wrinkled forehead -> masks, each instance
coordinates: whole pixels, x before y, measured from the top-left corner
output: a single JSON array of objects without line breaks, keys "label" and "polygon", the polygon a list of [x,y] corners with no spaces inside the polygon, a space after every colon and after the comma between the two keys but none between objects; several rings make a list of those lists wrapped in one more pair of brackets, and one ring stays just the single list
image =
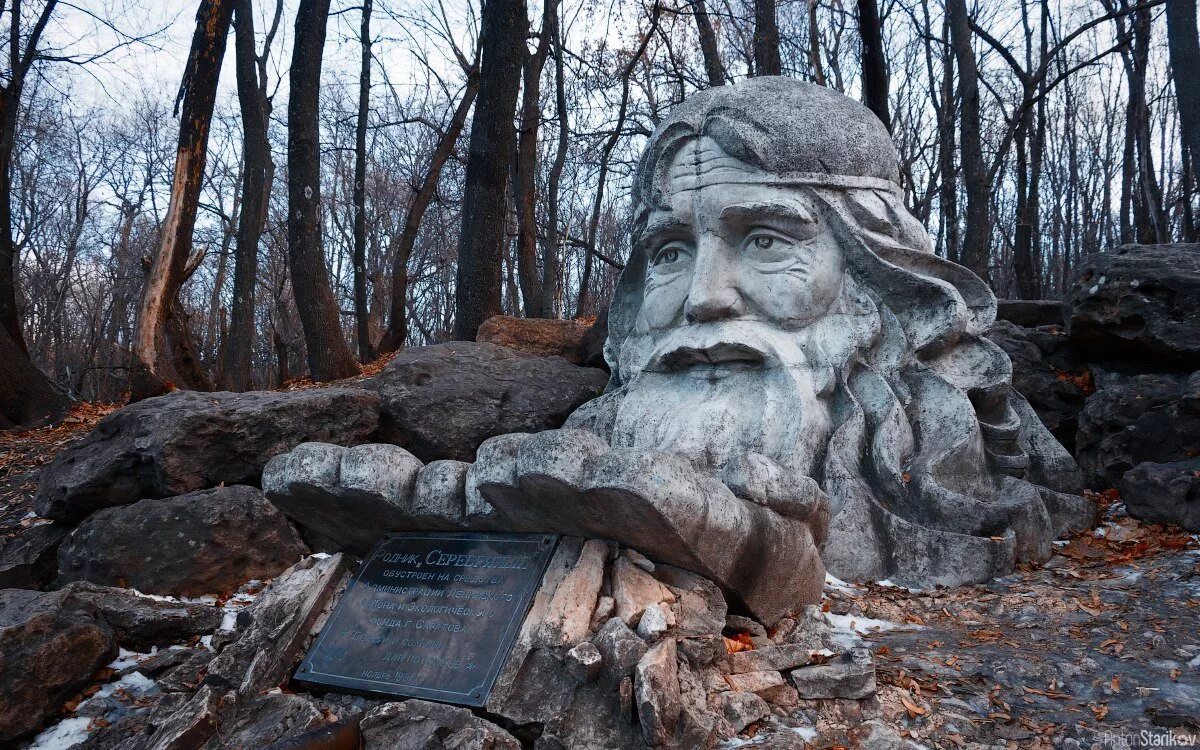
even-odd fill
[{"label": "wrinkled forehead", "polygon": [[710,136],[702,136],[687,141],[678,151],[671,161],[666,174],[666,192],[673,193],[692,191],[715,185],[728,184],[743,184],[755,177],[766,178],[767,173],[729,154]]}]

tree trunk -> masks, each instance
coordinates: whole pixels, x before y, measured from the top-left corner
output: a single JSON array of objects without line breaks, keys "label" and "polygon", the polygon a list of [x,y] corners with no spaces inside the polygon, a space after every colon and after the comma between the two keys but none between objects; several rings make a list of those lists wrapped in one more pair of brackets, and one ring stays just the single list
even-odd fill
[{"label": "tree trunk", "polygon": [[864,103],[873,111],[891,133],[892,126],[888,100],[889,90],[889,82],[883,46],[882,27],[876,0],[858,0],[859,28],[862,45],[862,58]]},{"label": "tree trunk", "polygon": [[424,214],[436,194],[439,177],[444,164],[452,154],[477,94],[479,86],[478,68],[472,68],[468,73],[466,88],[453,114],[449,125],[440,137],[432,156],[430,165],[409,207],[399,239],[394,243],[397,248],[393,258],[391,295],[388,328],[379,345],[380,353],[391,353],[404,346],[408,336],[407,290],[408,286],[407,265],[416,241]]},{"label": "tree trunk", "polygon": [[526,317],[541,317],[543,313],[543,289],[537,266],[536,180],[538,169],[538,135],[541,123],[540,82],[550,44],[550,32],[557,9],[555,0],[544,0],[542,26],[536,50],[525,61],[522,91],[522,100],[514,178],[514,195],[517,217],[517,264],[519,284]]},{"label": "tree trunk", "polygon": [[[27,356],[27,349],[21,325],[17,297],[19,256],[12,232],[12,186],[11,177],[12,159],[16,142],[20,101],[27,75],[37,55],[40,39],[57,4],[57,0],[47,0],[41,12],[26,34],[24,51],[20,48],[22,15],[18,1],[8,11],[10,25],[7,55],[7,81],[0,84],[0,328],[8,333],[13,348],[22,356]],[[0,11],[5,10],[5,4],[0,2]]]},{"label": "tree trunk", "polygon": [[478,328],[485,320],[501,311],[501,271],[506,213],[506,186],[515,134],[514,117],[528,27],[526,0],[486,0],[482,11],[480,45],[482,52],[479,95],[473,118],[465,180],[457,269],[454,338],[458,340],[474,340]]},{"label": "tree trunk", "polygon": [[1140,213],[1139,241],[1147,243],[1168,243],[1170,239],[1163,203],[1162,191],[1157,179],[1154,163],[1150,127],[1150,112],[1147,98],[1146,81],[1149,65],[1151,19],[1150,10],[1139,10],[1130,15],[1133,34],[1133,68],[1136,74],[1130,82],[1130,99],[1135,108],[1140,195],[1142,209]]},{"label": "tree trunk", "polygon": [[717,38],[705,5],[704,0],[693,0],[692,6],[709,86],[713,87],[725,84],[727,76],[725,68],[721,59]]},{"label": "tree trunk", "polygon": [[810,67],[812,71],[813,82],[822,86],[826,85],[826,80],[823,69],[820,46],[820,34],[817,13],[818,0],[807,0],[808,39],[809,43],[808,55]]},{"label": "tree trunk", "polygon": [[193,230],[207,155],[207,144],[219,76],[235,0],[202,0],[197,16],[197,25],[177,104],[182,100],[180,131],[169,206],[162,231],[162,242],[152,262],[143,290],[133,342],[133,360],[130,373],[130,400],[134,401],[167,392],[177,386],[203,389],[209,384],[197,380],[198,371],[192,362],[177,361],[172,350],[192,350],[190,341],[168,340],[181,335],[189,338],[185,320],[170,320],[178,308],[177,294],[187,276],[187,266],[192,253]]},{"label": "tree trunk", "polygon": [[371,53],[370,21],[372,10],[372,0],[363,0],[360,30],[361,61],[359,81],[359,95],[356,125],[353,199],[354,209],[353,244],[353,260],[354,298],[357,342],[360,362],[371,362],[375,357],[371,341],[366,266],[366,216],[365,207],[366,189],[367,121],[370,101]]},{"label": "tree trunk", "polygon": [[[1187,151],[1185,163],[1190,168],[1185,172],[1189,188],[1183,195],[1187,214],[1191,213],[1192,190],[1195,186],[1196,165],[1200,162],[1200,40],[1197,27],[1197,0],[1167,0],[1166,9],[1169,55],[1177,98],[1182,144],[1182,148]],[[1184,228],[1187,234],[1184,238],[1193,241],[1200,239],[1200,226],[1189,226]]]},{"label": "tree trunk", "polygon": [[777,23],[777,10],[775,0],[754,0],[754,30],[753,45],[755,76],[781,76],[782,70],[779,46],[780,41]]},{"label": "tree trunk", "polygon": [[[954,95],[955,79],[954,57],[950,49],[943,48],[943,77],[940,90],[939,129],[941,136],[939,140],[939,199],[944,245],[947,259],[959,263],[959,223],[957,178],[955,157],[956,153],[955,100]],[[949,38],[948,22],[943,23],[943,39]]]},{"label": "tree trunk", "polygon": [[236,238],[233,290],[229,329],[223,358],[222,387],[235,391],[246,391],[253,387],[252,360],[255,331],[255,297],[258,269],[258,246],[265,224],[274,169],[268,137],[268,127],[271,105],[266,89],[265,66],[259,69],[256,55],[252,0],[239,0],[236,13],[235,30],[235,63],[237,89],[244,135],[243,146],[242,204]]},{"label": "tree trunk", "polygon": [[320,382],[344,378],[358,373],[359,369],[343,335],[339,320],[339,311],[331,288],[322,245],[320,184],[319,95],[322,60],[330,0],[300,0],[297,13],[290,78],[288,112],[288,231],[289,262],[295,299],[305,338],[310,374],[313,380]]},{"label": "tree trunk", "polygon": [[45,419],[55,419],[67,409],[69,402],[66,395],[25,356],[3,329],[0,329],[0,430],[28,424]]},{"label": "tree trunk", "polygon": [[973,53],[968,13],[965,0],[946,0],[946,11],[949,20],[952,46],[958,69],[958,89],[960,101],[960,132],[962,173],[967,196],[965,235],[959,261],[985,281],[989,281],[989,188],[986,168],[982,151],[979,84],[977,64]]},{"label": "tree trunk", "polygon": [[556,116],[558,120],[558,133],[555,157],[548,176],[547,187],[547,216],[546,239],[543,261],[543,318],[555,318],[558,313],[557,303],[558,299],[560,256],[559,213],[559,200],[561,176],[564,168],[569,139],[569,126],[565,90],[564,53],[562,47],[562,36],[557,14],[552,17],[553,26],[550,32],[554,46],[555,68],[555,86]]}]

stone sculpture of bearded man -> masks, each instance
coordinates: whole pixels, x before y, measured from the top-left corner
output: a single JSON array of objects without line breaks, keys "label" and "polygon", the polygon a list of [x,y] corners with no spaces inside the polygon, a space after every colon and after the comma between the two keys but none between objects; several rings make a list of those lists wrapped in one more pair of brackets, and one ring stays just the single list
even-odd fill
[{"label": "stone sculpture of bearded man", "polygon": [[[995,318],[995,298],[985,283],[967,269],[933,255],[925,229],[905,210],[898,181],[896,150],[884,126],[862,105],[829,89],[783,78],[757,78],[697,93],[674,109],[652,134],[634,184],[633,248],[611,306],[605,354],[612,374],[606,394],[576,410],[562,430],[496,436],[482,444],[464,477],[448,462],[421,463],[406,453],[389,476],[387,513],[362,529],[444,528],[544,532],[610,539],[715,581],[730,599],[769,626],[821,597],[826,568],[844,580],[883,579],[918,587],[981,581],[1049,556],[1051,541],[1063,531],[1092,524],[1093,506],[1076,495],[1078,468],[1011,385],[1011,362],[983,333]],[[312,444],[273,460],[264,472],[264,488],[290,515],[318,528],[331,508],[360,508],[378,487],[371,450]]]},{"label": "stone sculpture of bearded man", "polygon": [[1004,352],[982,335],[995,316],[995,298],[975,274],[932,253],[927,232],[902,204],[894,143],[880,121],[864,106],[829,89],[785,78],[757,78],[695,94],[658,126],[641,160],[634,185],[633,250],[611,306],[606,356],[613,372],[607,394],[579,409],[568,424],[596,432],[615,447],[680,453],[719,475],[748,456],[815,480],[830,499],[832,520],[821,556],[833,575],[852,580],[886,578],[913,585],[954,584],[1007,573],[1016,562],[1045,560],[1056,534],[1092,523],[1092,505],[1076,496],[1078,468],[1011,385],[1011,364]]}]

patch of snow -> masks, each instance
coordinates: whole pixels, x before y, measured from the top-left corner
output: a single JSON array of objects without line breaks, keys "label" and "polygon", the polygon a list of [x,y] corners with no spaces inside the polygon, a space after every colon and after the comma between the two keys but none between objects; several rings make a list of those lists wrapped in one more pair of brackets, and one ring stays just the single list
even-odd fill
[{"label": "patch of snow", "polygon": [[815,741],[819,733],[814,727],[793,727],[792,731],[799,735],[804,742],[811,743]]},{"label": "patch of snow", "polygon": [[884,632],[896,629],[904,629],[916,627],[890,621],[852,615],[838,615],[827,611],[825,615],[827,620],[835,630],[850,630],[860,635],[876,632]]},{"label": "patch of snow", "polygon": [[1200,668],[1200,655],[1190,660],[1187,664],[1189,667],[1196,668]]},{"label": "patch of snow", "polygon": [[849,593],[861,593],[861,590],[853,585],[839,579],[827,572],[825,578],[825,586],[837,590]]},{"label": "patch of snow", "polygon": [[67,718],[41,732],[29,746],[27,750],[66,750],[86,740],[90,733],[91,718]]},{"label": "patch of snow", "polygon": [[102,686],[98,692],[87,700],[91,700],[98,696],[102,698],[109,697],[119,690],[123,690],[132,696],[137,697],[158,691],[157,682],[136,671],[124,676],[120,679]]},{"label": "patch of snow", "polygon": [[151,651],[147,652],[137,652],[128,650],[120,647],[117,659],[107,665],[107,668],[117,671],[123,670],[129,667],[137,665],[158,653],[158,647],[152,647]]},{"label": "patch of snow", "polygon": [[323,560],[331,557],[330,553],[318,552],[319,553],[314,553],[310,556],[319,560]]},{"label": "patch of snow", "polygon": [[212,645],[213,636],[210,634],[201,637],[199,644],[211,652],[216,652]]}]

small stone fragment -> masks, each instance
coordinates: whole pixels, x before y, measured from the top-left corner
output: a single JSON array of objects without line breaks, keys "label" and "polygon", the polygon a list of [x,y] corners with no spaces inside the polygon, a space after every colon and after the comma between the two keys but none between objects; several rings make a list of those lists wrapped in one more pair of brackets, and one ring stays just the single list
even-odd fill
[{"label": "small stone fragment", "polygon": [[646,608],[638,623],[636,631],[639,636],[648,641],[652,641],[665,633],[674,622],[674,617],[668,605],[660,603]]},{"label": "small stone fragment", "polygon": [[783,672],[812,663],[810,651],[806,646],[797,644],[784,644],[786,645],[771,646],[728,654],[724,661],[725,670],[732,674],[771,670]]},{"label": "small stone fragment", "polygon": [[866,648],[854,648],[841,659],[825,664],[805,667],[791,671],[790,676],[801,698],[808,699],[860,699],[876,694],[876,676],[870,651]]},{"label": "small stone fragment", "polygon": [[603,662],[602,656],[596,646],[590,642],[583,642],[568,651],[566,660],[567,668],[573,677],[581,682],[592,682],[600,673]]},{"label": "small stone fragment", "polygon": [[749,725],[762,719],[770,713],[770,707],[764,700],[755,693],[747,692],[724,692],[712,698],[716,709],[724,719],[730,723],[736,733],[740,733]]},{"label": "small stone fragment", "polygon": [[615,685],[630,674],[648,650],[646,643],[624,624],[619,617],[614,617],[607,621],[592,641],[603,658],[603,678],[606,685]]},{"label": "small stone fragment", "polygon": [[364,750],[401,750],[421,748],[453,750],[521,750],[521,743],[505,730],[464,708],[420,700],[409,700],[404,702],[388,703],[368,711],[360,723],[360,728]]},{"label": "small stone fragment", "polygon": [[621,555],[639,568],[648,573],[654,573],[656,569],[656,565],[642,554],[631,548],[626,548],[622,550]]},{"label": "small stone fragment", "polygon": [[57,549],[70,530],[68,526],[55,523],[39,523],[19,530],[16,534],[0,543],[0,588],[39,588],[49,583],[57,574]]},{"label": "small stone fragment", "polygon": [[725,681],[733,691],[754,693],[769,703],[786,706],[796,703],[796,690],[790,686],[778,671],[758,671],[741,674],[725,675]]},{"label": "small stone fragment", "polygon": [[698,669],[712,664],[727,653],[724,641],[720,635],[713,634],[706,636],[683,638],[677,640],[678,647],[692,667]]},{"label": "small stone fragment", "polygon": [[589,632],[595,632],[615,614],[615,600],[610,596],[600,596],[597,602],[595,610],[593,614],[589,628]]}]

